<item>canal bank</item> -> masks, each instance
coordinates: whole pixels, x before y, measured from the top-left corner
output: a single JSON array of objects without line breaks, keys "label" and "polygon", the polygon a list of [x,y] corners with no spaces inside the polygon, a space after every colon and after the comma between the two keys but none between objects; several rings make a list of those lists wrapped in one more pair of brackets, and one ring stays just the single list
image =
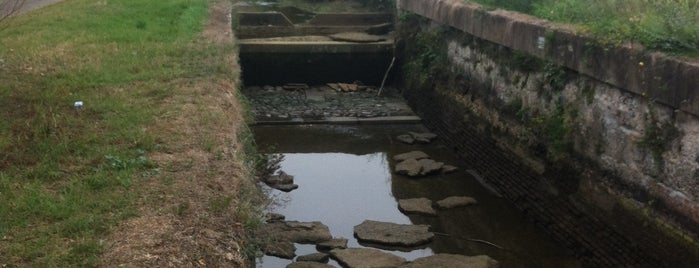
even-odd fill
[{"label": "canal bank", "polygon": [[[399,1],[399,9],[405,12],[398,27],[403,74],[401,81],[406,99],[432,130],[446,138],[463,158],[478,165],[486,181],[498,185],[505,195],[560,241],[576,249],[596,266],[618,266],[620,260],[633,266],[653,265],[690,267],[697,263],[697,184],[697,119],[695,110],[696,70],[692,62],[661,54],[641,50],[636,46],[606,45],[562,27],[520,14],[501,10],[487,11],[477,5],[454,1]],[[604,232],[599,232],[598,222],[606,226]]]}]

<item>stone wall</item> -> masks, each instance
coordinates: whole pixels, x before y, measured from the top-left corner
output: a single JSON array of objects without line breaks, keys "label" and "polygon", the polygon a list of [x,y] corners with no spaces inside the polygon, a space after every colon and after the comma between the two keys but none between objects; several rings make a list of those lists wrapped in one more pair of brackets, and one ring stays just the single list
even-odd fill
[{"label": "stone wall", "polygon": [[[605,47],[589,37],[581,36],[566,28],[523,15],[500,10],[486,11],[475,5],[456,0],[399,0],[399,9],[431,19],[431,23],[405,25],[407,20],[403,17],[403,38],[413,43],[404,44],[409,50],[403,60],[406,73],[406,97],[426,118],[441,121],[433,126],[449,132],[443,123],[460,124],[469,131],[487,134],[490,140],[481,143],[492,143],[514,157],[540,178],[534,184],[551,184],[539,190],[554,192],[553,197],[563,193],[592,205],[617,224],[649,224],[656,227],[653,231],[687,243],[685,254],[696,254],[696,235],[699,231],[699,97],[699,66],[694,62],[683,61],[658,53],[648,53],[634,46]],[[647,230],[622,230],[618,232],[636,238],[640,233],[649,244],[657,239]],[[456,148],[466,155],[470,149],[463,140],[474,138],[451,135]],[[418,42],[438,38],[438,43],[427,44],[432,48],[420,50]],[[428,77],[420,80],[416,72]]]}]

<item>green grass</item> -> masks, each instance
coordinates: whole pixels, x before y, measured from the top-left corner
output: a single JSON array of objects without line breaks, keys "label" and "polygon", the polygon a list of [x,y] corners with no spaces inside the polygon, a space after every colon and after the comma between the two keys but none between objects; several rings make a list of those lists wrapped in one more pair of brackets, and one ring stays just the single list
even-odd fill
[{"label": "green grass", "polygon": [[[135,215],[133,183],[157,173],[157,166],[146,158],[147,152],[157,149],[159,137],[149,132],[148,127],[162,112],[157,104],[172,94],[171,89],[178,79],[197,77],[208,71],[193,60],[208,51],[191,52],[192,40],[202,28],[207,15],[208,0],[174,0],[164,1],[118,0],[107,1],[68,0],[26,15],[3,21],[0,30],[0,169],[0,265],[52,267],[94,266],[104,247],[101,241],[115,223]],[[74,101],[84,101],[84,108],[73,108]]]},{"label": "green grass", "polygon": [[498,7],[530,14],[553,21],[578,25],[580,29],[598,35],[605,43],[616,44],[628,41],[636,41],[648,48],[672,53],[692,56],[699,55],[699,0],[523,0],[471,0],[492,7]]}]

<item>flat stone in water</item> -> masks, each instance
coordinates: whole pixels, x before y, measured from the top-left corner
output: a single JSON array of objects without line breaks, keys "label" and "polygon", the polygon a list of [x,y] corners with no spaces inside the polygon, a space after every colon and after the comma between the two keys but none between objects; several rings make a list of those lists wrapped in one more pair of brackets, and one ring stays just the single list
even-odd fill
[{"label": "flat stone in water", "polygon": [[420,172],[419,174],[423,176],[435,173],[441,170],[444,165],[445,164],[441,162],[437,162],[431,159],[421,159],[417,161],[420,166]]},{"label": "flat stone in water", "polygon": [[438,254],[426,257],[419,258],[410,263],[400,266],[402,268],[429,268],[438,267],[461,268],[496,268],[499,266],[497,261],[485,255],[480,255],[471,257],[467,256],[451,254]]},{"label": "flat stone in water", "polygon": [[433,216],[437,214],[435,210],[433,209],[432,205],[432,201],[426,198],[414,198],[412,199],[404,199],[398,200],[398,205],[400,210],[405,213],[408,214],[412,213],[417,214],[428,215]]},{"label": "flat stone in water", "polygon": [[395,173],[405,175],[412,177],[419,176],[422,169],[420,163],[416,160],[412,158],[411,158],[398,163],[395,167]]},{"label": "flat stone in water", "polygon": [[437,137],[437,135],[432,133],[423,133],[409,132],[409,135],[413,137],[417,142],[426,144],[431,142],[431,141]]},{"label": "flat stone in water", "polygon": [[329,260],[329,254],[325,253],[314,253],[310,254],[297,257],[296,261],[299,262],[308,262],[327,263]]},{"label": "flat stone in water", "polygon": [[299,186],[296,184],[277,184],[275,185],[271,185],[269,186],[273,188],[284,192],[289,192],[294,190],[298,188]]},{"label": "flat stone in water", "polygon": [[396,139],[404,143],[409,144],[413,144],[415,141],[415,139],[410,135],[405,134],[403,135],[398,135]]},{"label": "flat stone in water", "polygon": [[450,165],[444,165],[441,169],[441,173],[446,174],[452,173],[457,171],[458,169],[458,167]]},{"label": "flat stone in water", "polygon": [[296,256],[295,252],[296,248],[293,242],[284,240],[276,240],[272,241],[267,241],[264,247],[264,252],[266,255],[273,256],[286,259],[292,259]]},{"label": "flat stone in water", "polygon": [[357,268],[362,267],[360,268],[398,267],[405,263],[405,259],[401,257],[375,249],[363,248],[351,248],[347,249],[336,249],[331,251],[331,255],[344,267]]},{"label": "flat stone in water", "polygon": [[288,241],[298,243],[316,243],[332,239],[330,232],[328,227],[319,222],[305,222],[287,221],[289,222],[280,221],[278,222],[273,222],[262,225],[258,230],[259,236],[268,238],[269,240],[284,241]]},{"label": "flat stone in water", "polygon": [[408,225],[384,222],[365,220],[364,222],[354,227],[354,232],[359,241],[373,243],[380,245],[396,246],[401,247],[411,247],[423,245],[429,243],[435,235],[433,233],[428,231],[429,227],[428,225]]},{"label": "flat stone in water", "polygon": [[396,161],[404,161],[408,159],[413,159],[417,160],[427,158],[429,158],[429,155],[421,151],[413,151],[405,153],[396,155],[392,158]]},{"label": "flat stone in water", "polygon": [[286,268],[336,268],[333,266],[328,264],[315,262],[310,262],[302,261],[300,262],[294,262],[286,266]]},{"label": "flat stone in water", "polygon": [[333,239],[326,241],[321,242],[316,245],[317,249],[322,250],[343,249],[347,248],[348,239],[344,238],[333,238]]},{"label": "flat stone in water", "polygon": [[466,206],[474,204],[477,204],[477,200],[471,197],[463,196],[451,196],[453,197],[448,197],[442,200],[437,201],[437,206],[442,209],[447,209],[457,207]]}]

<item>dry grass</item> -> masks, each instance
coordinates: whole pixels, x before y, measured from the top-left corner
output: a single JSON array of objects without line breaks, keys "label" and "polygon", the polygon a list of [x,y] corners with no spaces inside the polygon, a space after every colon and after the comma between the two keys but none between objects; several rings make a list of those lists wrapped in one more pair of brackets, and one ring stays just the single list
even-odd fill
[{"label": "dry grass", "polygon": [[128,220],[117,227],[106,241],[108,246],[99,266],[174,267],[219,266],[240,267],[246,263],[241,244],[244,238],[242,220],[239,210],[241,201],[240,196],[241,189],[247,187],[249,175],[241,159],[242,147],[238,136],[244,126],[243,110],[237,97],[239,67],[236,53],[232,46],[233,38],[229,22],[230,2],[220,1],[211,5],[209,22],[195,46],[214,46],[228,51],[223,58],[213,54],[208,60],[228,70],[231,76],[215,77],[208,79],[183,79],[172,85],[176,93],[162,101],[163,113],[157,121],[148,131],[158,134],[164,147],[151,155],[151,159],[160,165],[161,171],[158,176],[139,185],[139,216]]}]

